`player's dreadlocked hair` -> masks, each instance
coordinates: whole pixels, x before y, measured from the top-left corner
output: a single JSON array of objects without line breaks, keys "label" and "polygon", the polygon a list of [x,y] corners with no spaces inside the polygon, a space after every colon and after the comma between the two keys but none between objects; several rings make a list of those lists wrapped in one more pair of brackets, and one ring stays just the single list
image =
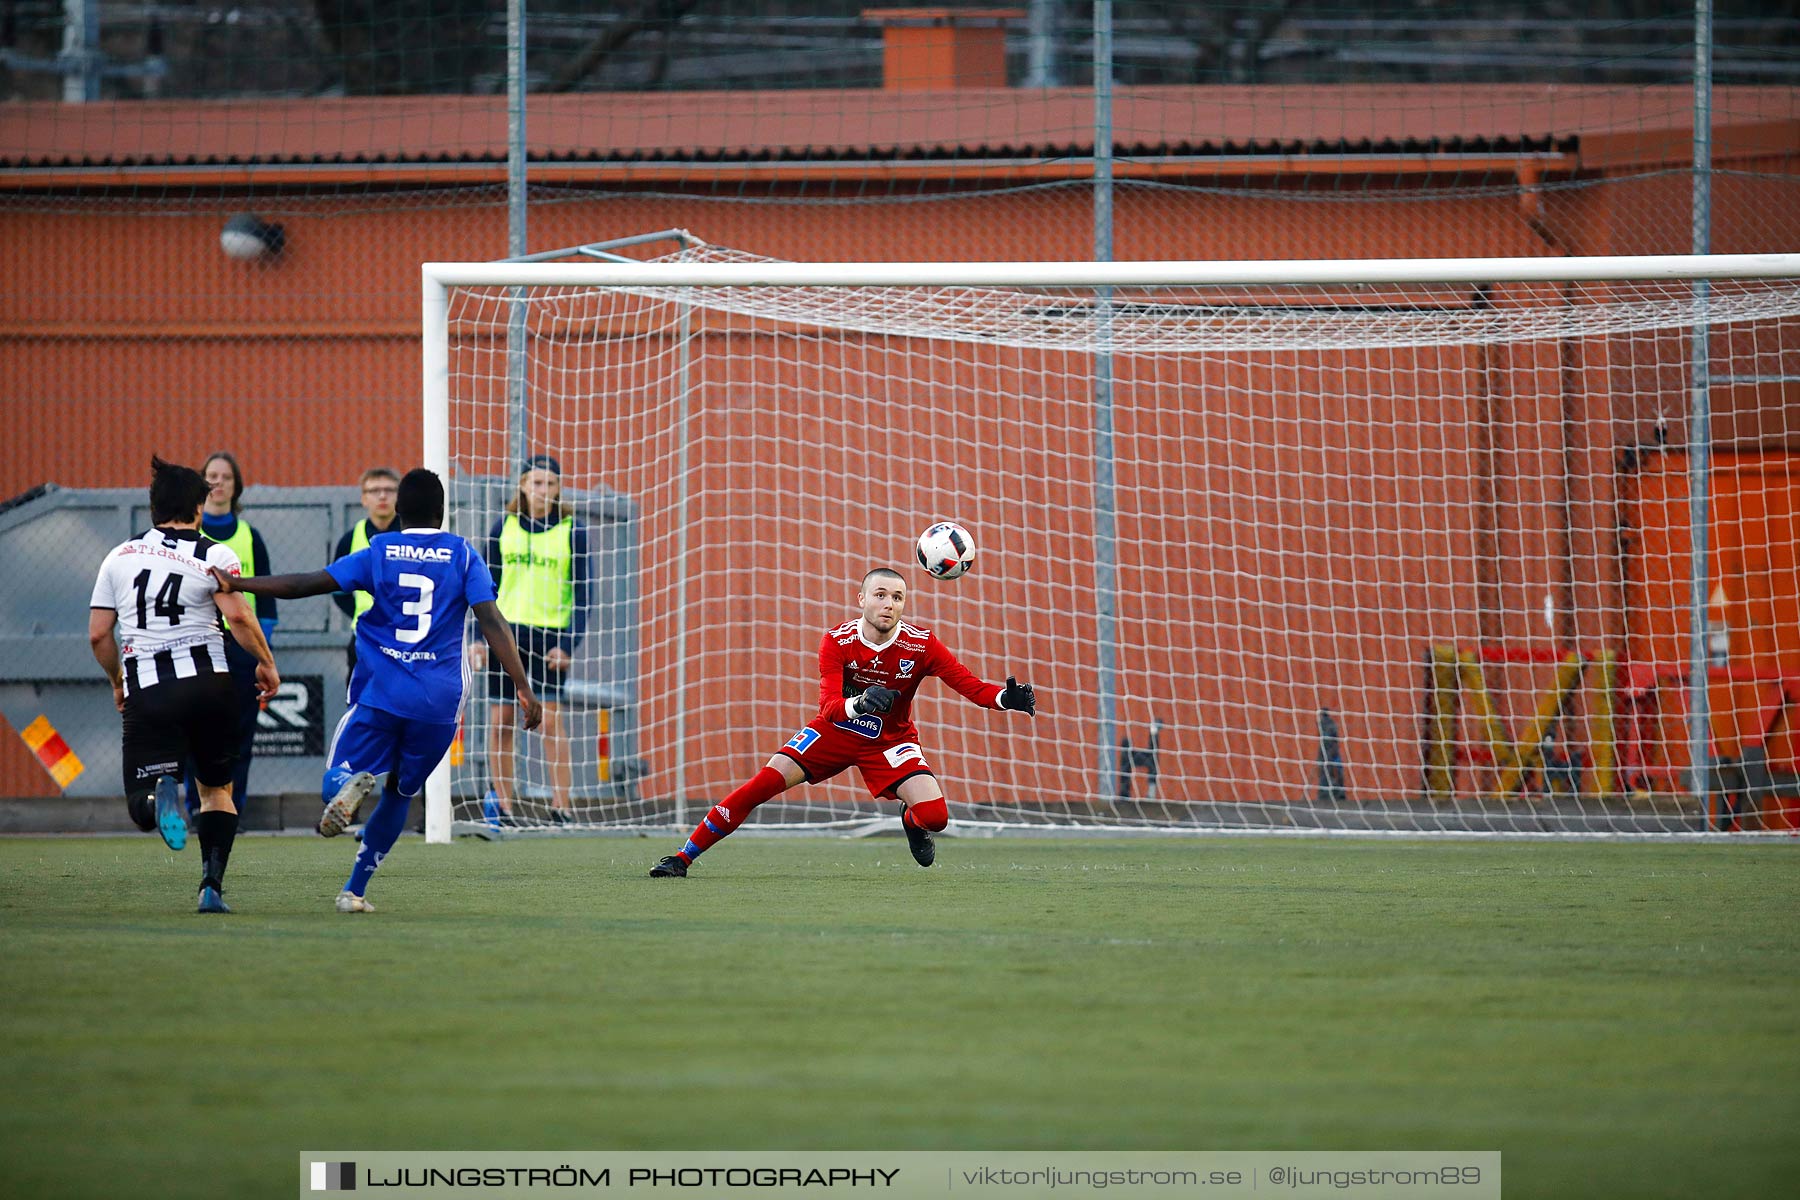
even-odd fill
[{"label": "player's dreadlocked hair", "polygon": [[210,490],[203,476],[192,468],[167,462],[154,455],[151,462],[153,475],[149,494],[153,524],[191,521],[205,501]]}]

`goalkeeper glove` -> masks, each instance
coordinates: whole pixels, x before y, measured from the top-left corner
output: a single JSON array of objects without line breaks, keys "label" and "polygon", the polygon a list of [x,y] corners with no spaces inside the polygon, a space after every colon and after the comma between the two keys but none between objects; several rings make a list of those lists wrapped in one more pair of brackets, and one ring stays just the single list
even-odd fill
[{"label": "goalkeeper glove", "polygon": [[1000,697],[1000,706],[1005,709],[1025,712],[1029,715],[1035,715],[1036,705],[1034,688],[1029,684],[1019,684],[1014,677],[1008,677]]},{"label": "goalkeeper glove", "polygon": [[900,694],[898,690],[875,685],[863,691],[857,701],[858,714],[871,713],[888,713]]}]

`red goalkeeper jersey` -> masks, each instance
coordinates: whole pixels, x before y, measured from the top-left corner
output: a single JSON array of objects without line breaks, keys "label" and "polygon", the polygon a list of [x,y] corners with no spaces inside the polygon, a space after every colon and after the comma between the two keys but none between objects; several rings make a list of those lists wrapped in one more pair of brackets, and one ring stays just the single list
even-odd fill
[{"label": "red goalkeeper jersey", "polygon": [[[924,679],[935,675],[972,703],[997,710],[1003,686],[983,681],[963,665],[933,632],[901,621],[885,644],[875,645],[862,638],[860,617],[825,632],[820,648],[820,719],[883,742],[903,742],[919,740],[910,712],[914,696]],[[900,694],[889,713],[846,717],[845,700],[875,684],[894,689]]]}]

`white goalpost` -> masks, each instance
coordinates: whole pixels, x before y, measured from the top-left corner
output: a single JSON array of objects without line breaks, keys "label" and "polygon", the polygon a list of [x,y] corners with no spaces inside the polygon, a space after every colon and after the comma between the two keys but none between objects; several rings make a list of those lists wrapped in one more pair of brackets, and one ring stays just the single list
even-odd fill
[{"label": "white goalpost", "polygon": [[[982,711],[928,680],[915,707],[927,758],[946,786],[955,830],[1102,829],[1793,836],[1800,824],[1795,738],[1800,706],[1800,254],[1570,258],[1115,263],[791,263],[698,244],[649,262],[426,263],[423,268],[424,462],[447,480],[452,528],[484,546],[532,454],[551,454],[589,550],[574,656],[555,711],[562,738],[519,736],[514,814],[506,829],[683,829],[755,769],[817,710],[819,636],[851,615],[863,571],[893,565],[908,577],[907,620],[933,629],[982,678],[1031,681],[1041,700],[1035,720]],[[427,839],[493,829],[492,691],[476,676],[458,743],[427,787]],[[763,805],[750,827],[854,830],[893,820],[850,773]],[[980,555],[968,576],[936,583],[911,562],[916,535],[938,518],[970,528]]]}]

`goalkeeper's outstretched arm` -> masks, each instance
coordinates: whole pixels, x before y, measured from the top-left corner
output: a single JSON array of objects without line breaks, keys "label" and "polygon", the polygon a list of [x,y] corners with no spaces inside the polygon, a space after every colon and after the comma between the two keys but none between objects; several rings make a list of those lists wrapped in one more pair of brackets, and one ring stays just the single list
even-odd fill
[{"label": "goalkeeper's outstretched arm", "polygon": [[943,648],[934,672],[944,683],[976,705],[1022,712],[1035,717],[1037,701],[1034,687],[1028,683],[1019,683],[1015,677],[1009,676],[1004,685],[984,682],[959,661],[947,648]]}]

